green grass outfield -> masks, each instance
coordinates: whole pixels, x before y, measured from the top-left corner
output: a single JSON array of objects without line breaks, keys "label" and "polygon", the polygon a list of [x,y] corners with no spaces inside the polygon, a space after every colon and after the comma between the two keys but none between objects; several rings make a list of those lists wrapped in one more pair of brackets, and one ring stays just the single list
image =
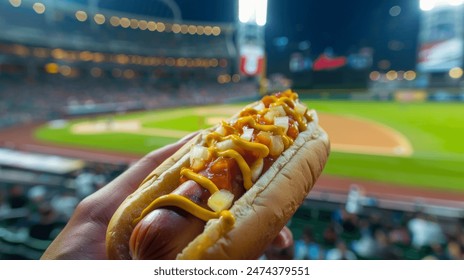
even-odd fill
[{"label": "green grass outfield", "polygon": [[[390,126],[405,135],[411,142],[415,153],[410,157],[379,156],[344,153],[333,151],[323,173],[348,177],[421,186],[432,188],[450,189],[464,191],[464,104],[452,103],[415,103],[407,104],[384,102],[367,102],[311,100],[307,102],[309,106],[321,112],[366,118]],[[61,129],[53,129],[45,126],[36,131],[36,135],[39,139],[59,143],[64,143],[73,145],[144,154],[151,150],[175,141],[177,138],[140,135],[125,133],[117,133],[94,135],[77,135],[70,132],[71,125],[80,121],[73,121]],[[204,117],[198,116],[196,108],[183,108],[114,116],[114,119],[142,119],[142,127],[147,128],[153,127],[157,128],[193,131],[207,126],[204,122]],[[353,133],[362,133],[362,131],[353,131]]]}]

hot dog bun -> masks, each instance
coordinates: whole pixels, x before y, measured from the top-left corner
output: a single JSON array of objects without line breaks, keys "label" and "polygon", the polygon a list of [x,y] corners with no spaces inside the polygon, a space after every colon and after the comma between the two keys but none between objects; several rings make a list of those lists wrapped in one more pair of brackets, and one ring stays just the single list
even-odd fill
[{"label": "hot dog bun", "polygon": [[[307,196],[322,171],[330,152],[330,146],[327,134],[318,124],[317,112],[311,111],[312,121],[308,122],[306,130],[300,133],[291,146],[287,148],[265,173],[260,177],[246,193],[234,203],[230,210],[236,222],[232,225],[222,217],[208,221],[202,234],[198,235],[181,253],[177,255],[177,259],[255,259],[260,256],[270,242],[275,238]],[[123,202],[115,213],[109,224],[107,232],[107,254],[110,259],[130,259],[129,242],[134,227],[133,222],[150,203],[158,197],[172,192],[178,184],[181,168],[188,165],[190,148],[194,145],[204,143],[207,134],[217,128],[213,127],[200,134],[185,145],[175,154],[152,172],[136,191]]]}]

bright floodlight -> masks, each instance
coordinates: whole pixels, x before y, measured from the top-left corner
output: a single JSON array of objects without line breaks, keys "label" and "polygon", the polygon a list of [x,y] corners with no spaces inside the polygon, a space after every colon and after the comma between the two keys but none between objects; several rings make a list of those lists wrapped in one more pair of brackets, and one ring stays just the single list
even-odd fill
[{"label": "bright floodlight", "polygon": [[420,9],[424,11],[429,11],[433,9],[438,6],[449,5],[454,6],[458,6],[464,4],[464,0],[420,0]]},{"label": "bright floodlight", "polygon": [[253,22],[263,27],[266,23],[267,13],[267,0],[239,0],[239,18],[240,22],[245,23]]},{"label": "bright floodlight", "polygon": [[464,4],[464,0],[449,0],[449,4],[454,6],[458,6]]}]

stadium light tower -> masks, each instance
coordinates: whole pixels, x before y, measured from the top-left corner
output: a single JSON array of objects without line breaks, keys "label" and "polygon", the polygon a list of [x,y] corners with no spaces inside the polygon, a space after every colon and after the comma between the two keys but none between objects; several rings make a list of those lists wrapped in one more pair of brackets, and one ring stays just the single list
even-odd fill
[{"label": "stadium light tower", "polygon": [[435,80],[430,79],[431,74],[436,73],[447,73],[453,69],[462,69],[464,62],[464,0],[420,0],[419,4],[422,11],[419,37],[419,41],[417,70],[425,76],[428,83]]},{"label": "stadium light tower", "polygon": [[442,6],[459,6],[463,4],[464,4],[464,0],[420,0],[420,9],[423,11],[430,11],[437,7]]},{"label": "stadium light tower", "polygon": [[249,77],[256,77],[259,82],[264,75],[264,68],[265,50],[264,29],[267,19],[267,0],[238,0],[238,16],[237,39],[237,47],[239,51],[239,67],[241,75]]},{"label": "stadium light tower", "polygon": [[266,24],[267,16],[267,0],[239,0],[239,18],[240,22],[244,23],[248,23],[253,22],[260,26],[264,26]]}]

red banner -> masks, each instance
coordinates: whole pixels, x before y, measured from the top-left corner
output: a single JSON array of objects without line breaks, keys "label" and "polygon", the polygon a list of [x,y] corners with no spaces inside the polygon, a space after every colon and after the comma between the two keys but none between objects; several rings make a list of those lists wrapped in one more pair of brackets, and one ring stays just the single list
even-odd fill
[{"label": "red banner", "polygon": [[263,70],[264,60],[264,51],[257,46],[245,46],[241,49],[240,62],[240,70],[242,74],[249,76],[256,76],[261,74]]}]

